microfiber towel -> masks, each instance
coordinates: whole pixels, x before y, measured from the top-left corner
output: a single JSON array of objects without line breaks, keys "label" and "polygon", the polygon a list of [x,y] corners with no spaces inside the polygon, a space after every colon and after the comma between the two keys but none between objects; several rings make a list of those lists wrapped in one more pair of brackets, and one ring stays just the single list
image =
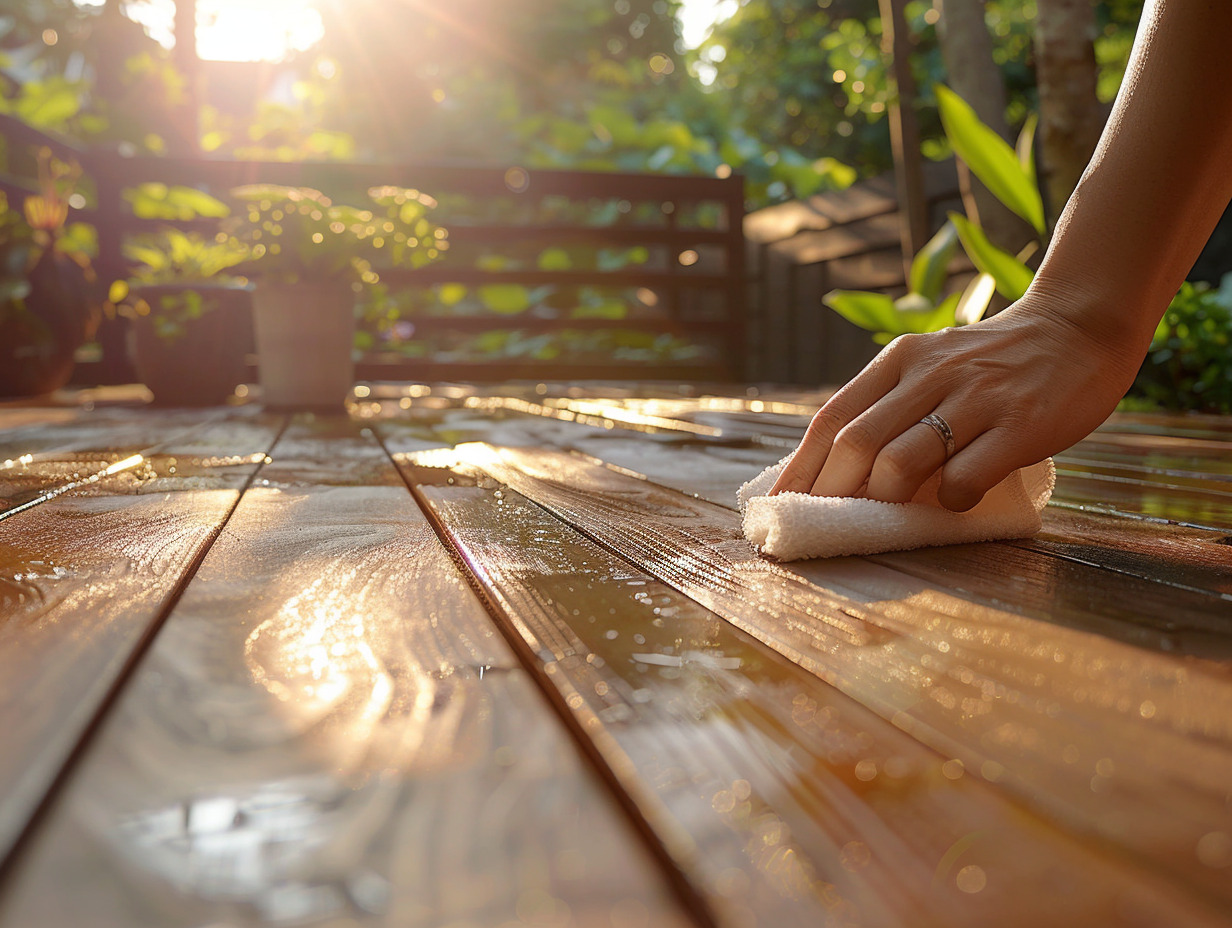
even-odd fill
[{"label": "microfiber towel", "polygon": [[741,487],[737,494],[746,538],[762,553],[782,561],[846,555],[863,555],[923,547],[1029,536],[1041,529],[1040,513],[1050,497],[1055,481],[1055,468],[1051,458],[1013,472],[986,494],[979,504],[969,511],[958,513],[943,508],[936,498],[941,476],[938,471],[908,503],[889,503],[868,499],[813,496],[795,491],[766,496],[789,458],[769,468]]}]

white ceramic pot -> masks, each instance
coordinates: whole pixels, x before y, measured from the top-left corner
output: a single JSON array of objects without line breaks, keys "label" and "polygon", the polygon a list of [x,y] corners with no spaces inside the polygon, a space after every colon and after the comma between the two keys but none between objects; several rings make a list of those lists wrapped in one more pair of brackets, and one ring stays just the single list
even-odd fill
[{"label": "white ceramic pot", "polygon": [[292,284],[260,282],[255,290],[253,304],[261,399],[264,406],[273,409],[306,409],[340,412],[355,382],[352,352],[354,337],[354,294],[349,284],[336,282],[304,282]]}]

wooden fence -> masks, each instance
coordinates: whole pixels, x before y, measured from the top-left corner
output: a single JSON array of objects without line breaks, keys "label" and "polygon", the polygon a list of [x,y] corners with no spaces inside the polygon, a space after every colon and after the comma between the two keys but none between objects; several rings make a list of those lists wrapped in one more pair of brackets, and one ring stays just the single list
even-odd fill
[{"label": "wooden fence", "polygon": [[[809,385],[840,385],[852,377],[878,352],[868,333],[847,321],[822,303],[823,295],[834,289],[874,290],[897,296],[905,292],[906,273],[902,244],[902,215],[893,176],[885,175],[836,191],[772,206],[747,215],[745,225],[747,245],[750,379]],[[962,209],[953,161],[927,164],[923,176],[930,231],[941,227],[948,209]],[[962,253],[951,263],[951,288],[963,287],[974,272]]]},{"label": "wooden fence", "polygon": [[[224,200],[234,186],[256,183],[314,187],[341,203],[373,186],[402,186],[424,191],[442,203],[431,219],[448,228],[450,248],[439,261],[424,268],[383,270],[382,281],[418,295],[401,328],[410,338],[384,340],[361,358],[356,370],[361,379],[608,379],[635,378],[730,380],[746,375],[745,261],[743,179],[568,171],[427,164],[249,161],[128,155],[114,149],[88,148],[38,132],[10,117],[0,116],[0,133],[10,146],[47,146],[59,157],[79,161],[96,187],[95,205],[74,211],[73,219],[92,223],[99,231],[98,270],[104,279],[123,279],[132,271],[124,256],[124,242],[167,225],[209,231],[217,221],[148,219],[134,215],[125,193],[150,182],[201,189]],[[500,285],[528,288],[534,296],[520,312],[493,312],[476,299],[450,309],[434,298],[443,288],[472,294]],[[124,374],[122,331],[102,335],[103,361],[88,372],[103,381]],[[550,248],[572,253],[568,267],[546,266],[535,258]],[[0,176],[0,187],[12,196],[31,190],[28,182]],[[589,314],[579,298],[604,293],[604,313]]]}]

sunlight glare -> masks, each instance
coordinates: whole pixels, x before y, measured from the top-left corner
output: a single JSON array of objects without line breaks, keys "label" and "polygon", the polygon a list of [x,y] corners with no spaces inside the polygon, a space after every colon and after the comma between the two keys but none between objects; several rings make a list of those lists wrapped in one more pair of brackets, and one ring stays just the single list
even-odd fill
[{"label": "sunlight glare", "polygon": [[732,16],[739,9],[739,4],[733,0],[682,0],[677,13],[681,28],[681,38],[686,48],[695,49],[705,41],[714,25]]},{"label": "sunlight glare", "polygon": [[[320,41],[324,33],[321,15],[313,3],[302,0],[198,0],[196,32],[199,58],[206,60],[233,61],[279,61],[293,52],[305,51]],[[145,28],[150,37],[167,47],[174,45],[174,0],[146,0],[146,2],[124,4],[124,14]],[[78,0],[83,6],[101,6],[103,0]]]},{"label": "sunlight glare", "polygon": [[323,36],[323,25],[320,13],[315,7],[300,0],[199,0],[197,34],[199,57],[208,60],[235,61],[280,60],[295,51],[303,51],[315,45]]}]

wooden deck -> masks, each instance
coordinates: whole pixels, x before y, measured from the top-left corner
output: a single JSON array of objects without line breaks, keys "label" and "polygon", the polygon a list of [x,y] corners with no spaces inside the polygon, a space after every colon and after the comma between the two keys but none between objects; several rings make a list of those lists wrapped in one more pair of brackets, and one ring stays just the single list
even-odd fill
[{"label": "wooden deck", "polygon": [[1059,459],[1058,491],[1036,539],[778,566],[758,558],[740,536],[735,487],[793,447],[819,397],[807,394],[687,395],[676,389],[529,387],[484,392],[449,386],[378,389],[338,420],[274,417],[253,406],[191,412],[120,405],[0,409],[0,928],[326,925],[443,928],[633,928],[847,926],[1232,926],[1232,420],[1121,415]]}]

